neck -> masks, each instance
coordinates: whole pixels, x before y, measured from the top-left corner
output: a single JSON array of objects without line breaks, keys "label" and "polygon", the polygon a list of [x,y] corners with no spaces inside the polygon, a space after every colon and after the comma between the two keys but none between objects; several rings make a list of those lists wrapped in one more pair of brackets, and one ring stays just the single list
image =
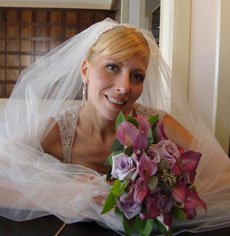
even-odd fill
[{"label": "neck", "polygon": [[85,105],[83,108],[82,106],[79,116],[78,128],[79,126],[86,133],[90,136],[97,139],[99,141],[103,143],[107,140],[108,137],[115,137],[115,121],[109,120],[103,117],[97,112],[92,112],[92,110],[89,105]]}]

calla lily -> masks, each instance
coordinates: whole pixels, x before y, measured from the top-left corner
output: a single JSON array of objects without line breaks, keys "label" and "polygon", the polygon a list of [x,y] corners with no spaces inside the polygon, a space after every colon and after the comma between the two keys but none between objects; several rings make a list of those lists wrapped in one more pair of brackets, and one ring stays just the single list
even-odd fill
[{"label": "calla lily", "polygon": [[172,226],[172,215],[169,213],[164,213],[163,216],[163,220],[164,224],[168,226],[170,229]]},{"label": "calla lily", "polygon": [[166,134],[165,134],[163,121],[161,120],[159,122],[158,121],[156,126],[158,137],[158,141],[165,140],[169,139],[168,138]]},{"label": "calla lily", "polygon": [[177,202],[184,203],[186,199],[188,192],[186,185],[181,181],[178,180],[175,187],[173,188],[172,195],[175,201]]},{"label": "calla lily", "polygon": [[151,127],[150,123],[149,122],[144,115],[139,115],[141,116],[138,116],[135,118],[138,123],[138,127],[140,132],[146,135],[147,135],[148,131]]},{"label": "calla lily", "polygon": [[185,206],[185,208],[189,209],[193,207],[200,207],[206,210],[207,210],[207,207],[204,201],[199,197],[197,192],[195,191],[189,191],[189,193],[186,199]]},{"label": "calla lily", "polygon": [[182,171],[186,171],[184,172],[190,171],[188,172],[196,170],[197,167],[199,163],[201,157],[201,153],[192,151],[188,151],[184,153],[181,156],[181,167]]},{"label": "calla lily", "polygon": [[139,133],[133,143],[133,148],[134,152],[138,151],[139,150],[145,150],[148,144],[148,142],[145,135],[143,133]]},{"label": "calla lily", "polygon": [[145,150],[148,144],[147,140],[146,135],[139,130],[135,125],[127,121],[123,121],[119,126],[117,130],[117,137],[121,144],[125,146],[132,146],[135,153],[138,150]]},{"label": "calla lily", "polygon": [[147,180],[145,178],[141,177],[139,177],[136,181],[134,191],[134,201],[140,204],[141,204],[148,193],[149,192]]},{"label": "calla lily", "polygon": [[176,163],[173,167],[172,172],[175,176],[179,176],[183,177],[183,181],[186,183],[191,184],[193,184],[195,179],[197,166],[198,166],[201,157],[201,153],[192,151],[189,151],[182,153],[180,157],[177,159]]},{"label": "calla lily", "polygon": [[149,195],[146,199],[146,211],[145,213],[141,213],[140,216],[140,217],[142,220],[151,219],[158,218],[156,217],[160,216],[160,212],[158,207],[157,200],[153,197],[155,196]]},{"label": "calla lily", "polygon": [[175,201],[179,203],[182,203],[182,209],[186,215],[187,218],[190,219],[194,218],[196,214],[196,208],[199,207],[203,208],[203,209],[207,210],[206,204],[205,203],[198,195],[196,191],[193,191],[187,188],[187,187],[182,181],[178,181],[172,192],[172,195]]},{"label": "calla lily", "polygon": [[188,194],[188,195],[184,204],[183,210],[185,214],[187,219],[193,219],[196,215],[196,208],[199,207],[200,207],[206,210],[207,212],[207,208],[206,205],[201,199],[195,191],[190,191]]},{"label": "calla lily", "polygon": [[141,155],[138,168],[138,172],[141,177],[148,178],[153,175],[157,172],[157,165],[154,161],[150,160],[148,156],[147,156],[144,151]]},{"label": "calla lily", "polygon": [[127,121],[123,121],[118,127],[117,132],[117,137],[121,144],[123,144],[125,146],[132,146],[134,142],[138,135],[138,131],[137,127],[133,124]]}]

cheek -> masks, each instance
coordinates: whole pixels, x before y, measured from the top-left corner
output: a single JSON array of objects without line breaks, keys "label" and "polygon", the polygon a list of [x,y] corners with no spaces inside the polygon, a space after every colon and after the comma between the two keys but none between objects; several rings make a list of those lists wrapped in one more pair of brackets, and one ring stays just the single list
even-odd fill
[{"label": "cheek", "polygon": [[104,72],[102,71],[104,70],[93,70],[93,72],[92,70],[90,74],[89,72],[89,83],[90,83],[95,86],[98,87],[100,87],[107,84],[105,83],[108,83],[108,78]]},{"label": "cheek", "polygon": [[143,91],[143,84],[138,86],[137,85],[134,89],[133,87],[133,92],[135,99],[138,99],[141,95]]},{"label": "cheek", "polygon": [[89,74],[88,92],[88,95],[93,97],[98,95],[102,89],[109,87],[108,86],[108,78],[104,75],[106,74],[99,72],[101,71],[91,71],[93,72]]}]

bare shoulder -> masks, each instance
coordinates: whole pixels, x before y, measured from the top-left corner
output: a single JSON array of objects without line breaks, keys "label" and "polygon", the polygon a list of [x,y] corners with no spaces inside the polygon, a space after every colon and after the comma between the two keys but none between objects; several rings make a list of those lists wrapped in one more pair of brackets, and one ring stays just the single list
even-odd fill
[{"label": "bare shoulder", "polygon": [[169,139],[174,141],[186,149],[190,149],[189,148],[191,145],[193,138],[192,134],[181,124],[174,118],[170,115],[169,114],[165,114],[163,118],[163,121],[165,132]]},{"label": "bare shoulder", "polygon": [[166,134],[169,139],[177,143],[187,150],[191,145],[193,138],[193,137],[189,131],[181,124],[178,121],[165,111],[145,106],[137,103],[136,102],[134,107],[137,115],[139,115],[144,114],[142,115],[150,116],[155,114],[159,114],[162,120],[164,125],[164,129]]},{"label": "bare shoulder", "polygon": [[59,125],[58,124],[54,118],[50,118],[50,119],[48,123],[48,129],[50,128],[49,132],[47,134],[44,138],[41,143],[41,145],[44,151],[45,152],[50,154],[57,158],[57,159],[62,160],[62,145],[61,141]]}]

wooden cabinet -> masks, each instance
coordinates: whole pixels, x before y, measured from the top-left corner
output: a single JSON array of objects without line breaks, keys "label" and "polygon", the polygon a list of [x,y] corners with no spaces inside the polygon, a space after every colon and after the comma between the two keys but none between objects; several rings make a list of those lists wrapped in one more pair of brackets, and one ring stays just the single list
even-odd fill
[{"label": "wooden cabinet", "polygon": [[9,97],[9,96],[19,75],[23,69],[64,41],[69,38],[85,29],[89,26],[108,17],[115,19],[115,10],[101,10],[79,9],[64,9],[56,8],[58,9],[28,8],[10,8],[0,7],[0,98]]}]

